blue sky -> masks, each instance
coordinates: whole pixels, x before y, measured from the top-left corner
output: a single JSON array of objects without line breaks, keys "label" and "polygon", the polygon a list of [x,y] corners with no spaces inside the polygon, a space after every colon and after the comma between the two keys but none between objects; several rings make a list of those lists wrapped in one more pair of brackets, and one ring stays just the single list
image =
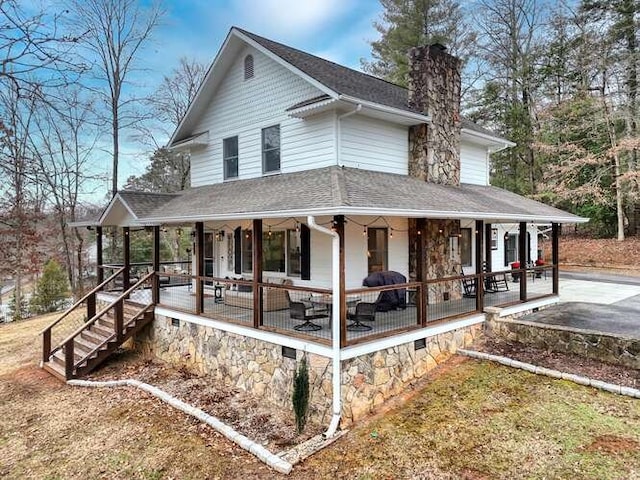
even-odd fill
[{"label": "blue sky", "polygon": [[[146,70],[132,81],[135,87],[151,92],[159,85],[164,75],[169,75],[182,56],[195,59],[207,65],[211,63],[231,27],[237,26],[266,37],[350,67],[360,69],[360,58],[370,59],[371,50],[369,42],[379,37],[372,23],[380,18],[382,7],[377,0],[165,0],[164,5],[166,9],[160,28],[155,31],[151,44],[145,49],[141,66]],[[119,177],[119,184],[123,184],[128,176],[143,174],[150,153],[148,147],[128,138],[123,138]],[[103,168],[108,168],[106,161]]]}]

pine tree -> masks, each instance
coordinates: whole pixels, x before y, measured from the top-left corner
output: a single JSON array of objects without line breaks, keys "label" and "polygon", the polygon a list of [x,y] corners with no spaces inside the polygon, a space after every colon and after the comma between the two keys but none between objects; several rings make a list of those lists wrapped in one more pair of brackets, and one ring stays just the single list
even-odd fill
[{"label": "pine tree", "polygon": [[37,313],[45,313],[57,311],[62,308],[68,295],[69,291],[68,279],[64,271],[58,262],[54,259],[50,259],[45,265],[42,276],[38,281],[36,286],[36,290],[32,300],[32,306]]},{"label": "pine tree", "polygon": [[9,304],[9,314],[12,321],[17,321],[22,320],[30,316],[29,304],[26,298],[22,294],[18,302],[14,289],[14,291]]},{"label": "pine tree", "polygon": [[371,42],[373,62],[362,61],[363,67],[367,72],[400,85],[407,85],[408,62],[407,53],[410,48],[437,43],[445,45],[452,54],[459,57],[464,61],[472,51],[476,36],[465,22],[459,3],[453,0],[381,0],[384,11],[380,22],[375,22],[374,26],[381,36],[379,40]]}]

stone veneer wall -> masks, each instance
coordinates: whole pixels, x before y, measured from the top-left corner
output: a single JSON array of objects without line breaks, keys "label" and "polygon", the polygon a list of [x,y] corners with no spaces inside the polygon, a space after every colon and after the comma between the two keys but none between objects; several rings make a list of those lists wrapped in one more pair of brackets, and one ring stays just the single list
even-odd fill
[{"label": "stone veneer wall", "polygon": [[[296,360],[282,357],[281,346],[181,320],[179,326],[173,326],[170,318],[158,314],[150,327],[136,337],[134,347],[144,353],[153,355],[176,366],[183,366],[252,393],[284,411],[292,412],[291,398],[294,372],[304,352],[298,351]],[[389,398],[402,392],[404,388],[450,357],[459,348],[469,345],[481,331],[481,323],[427,338],[426,348],[415,350],[414,341],[342,361],[342,426],[347,425],[371,412]],[[331,416],[332,388],[332,366],[329,358],[307,353],[311,385],[310,416],[314,421],[328,424]]]},{"label": "stone veneer wall", "polygon": [[493,318],[487,321],[487,330],[493,335],[504,338],[509,341],[516,341],[551,351],[574,354],[616,365],[620,365],[640,369],[640,340],[622,336],[586,331],[573,328],[505,319]]},{"label": "stone veneer wall", "polygon": [[409,175],[434,183],[449,185],[460,185],[460,99],[461,83],[459,59],[446,53],[440,44],[422,47],[415,47],[409,50],[409,73],[408,78],[409,106],[416,111],[428,114],[431,118],[431,123],[418,125],[409,129]]},{"label": "stone veneer wall", "polygon": [[[255,395],[287,411],[292,411],[291,399],[294,373],[304,352],[297,350],[297,360],[283,357],[282,346],[181,320],[178,326],[173,326],[170,318],[156,314],[156,317],[150,328],[137,337],[135,347],[144,353],[151,354],[173,365],[184,366],[193,371],[209,375],[220,381],[246,391],[250,391]],[[332,366],[329,358],[307,353],[311,391],[309,415],[313,420],[323,423],[329,422],[331,416],[332,384]]]},{"label": "stone veneer wall", "polygon": [[343,403],[342,420],[343,424],[348,424],[365,416],[391,397],[402,393],[408,385],[414,383],[434,368],[446,360],[460,348],[467,346],[482,332],[482,325],[478,324],[426,338],[426,348],[415,350],[414,341],[343,361],[341,378]]}]

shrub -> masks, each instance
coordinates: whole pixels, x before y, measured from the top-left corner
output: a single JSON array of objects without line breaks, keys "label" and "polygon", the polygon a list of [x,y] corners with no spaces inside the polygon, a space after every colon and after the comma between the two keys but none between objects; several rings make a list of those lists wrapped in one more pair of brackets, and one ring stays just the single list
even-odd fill
[{"label": "shrub", "polygon": [[309,400],[309,376],[306,356],[303,356],[294,377],[292,402],[296,420],[296,426],[298,434],[302,433],[306,424]]},{"label": "shrub", "polygon": [[49,259],[45,265],[42,276],[38,281],[36,285],[36,289],[31,302],[32,308],[38,313],[44,313],[53,312],[61,309],[64,305],[68,295],[69,289],[68,281],[64,271],[58,262],[54,259]]}]

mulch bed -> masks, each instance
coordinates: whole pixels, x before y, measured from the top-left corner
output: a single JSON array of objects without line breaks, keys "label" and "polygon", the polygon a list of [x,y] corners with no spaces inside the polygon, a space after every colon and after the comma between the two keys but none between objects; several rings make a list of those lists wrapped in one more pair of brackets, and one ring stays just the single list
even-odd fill
[{"label": "mulch bed", "polygon": [[[121,350],[99,369],[89,375],[87,379],[101,381],[123,379],[135,379],[158,387],[171,395],[216,417],[240,433],[261,444],[274,453],[291,448],[322,432],[323,426],[308,421],[304,431],[301,435],[297,435],[294,414],[284,412],[253,396],[248,392],[226,385],[206,375],[198,375],[184,367],[176,368],[155,358],[149,358],[129,350]],[[131,392],[135,395],[146,395],[137,389]]]},{"label": "mulch bed", "polygon": [[640,370],[628,367],[607,364],[599,361],[586,358],[573,354],[548,351],[518,342],[508,342],[502,339],[491,337],[486,337],[473,344],[470,348],[483,352],[503,356],[535,365],[584,376],[618,385],[640,389]]}]

